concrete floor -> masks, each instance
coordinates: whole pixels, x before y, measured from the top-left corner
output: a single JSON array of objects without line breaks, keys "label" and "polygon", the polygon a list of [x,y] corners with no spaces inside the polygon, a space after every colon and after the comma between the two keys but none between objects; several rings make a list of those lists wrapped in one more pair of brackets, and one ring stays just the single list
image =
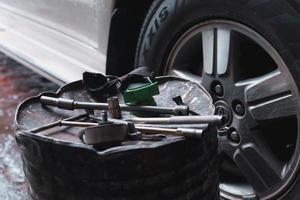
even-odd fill
[{"label": "concrete floor", "polygon": [[18,104],[28,97],[35,95],[43,91],[55,91],[58,87],[56,84],[52,83],[30,70],[24,67],[20,64],[0,53],[0,200],[24,200],[28,199],[26,195],[26,188],[25,177],[22,168],[22,163],[18,148],[15,142],[14,133],[14,116]]}]

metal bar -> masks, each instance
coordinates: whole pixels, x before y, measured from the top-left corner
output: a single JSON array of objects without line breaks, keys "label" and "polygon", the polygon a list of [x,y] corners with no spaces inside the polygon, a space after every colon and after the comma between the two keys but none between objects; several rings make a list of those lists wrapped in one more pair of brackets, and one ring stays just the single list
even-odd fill
[{"label": "metal bar", "polygon": [[[101,110],[108,110],[108,104],[106,103],[83,102],[78,102],[78,101],[61,98],[57,98],[45,96],[42,96],[40,99],[41,103],[45,105],[49,105],[54,106],[61,108],[70,110],[79,109]],[[140,112],[150,112],[162,114],[186,115],[188,115],[189,111],[189,107],[184,105],[180,105],[173,107],[168,107],[146,106],[129,106],[124,104],[120,104],[120,107],[122,111]]]},{"label": "metal bar", "polygon": [[189,138],[202,138],[203,134],[203,130],[202,129],[198,129],[180,128],[174,129],[162,128],[144,127],[136,126],[136,129],[143,133],[156,134],[174,135],[179,136],[183,136]]},{"label": "metal bar", "polygon": [[[189,138],[200,138],[202,137],[203,129],[199,129],[183,128],[169,129],[171,128],[163,128],[155,127],[157,128],[151,127],[135,126],[135,128],[139,131],[143,133],[158,134],[172,135],[183,136]],[[75,122],[61,121],[61,125],[73,126],[84,127],[88,127],[97,126],[100,124],[96,123],[80,122]]]},{"label": "metal bar", "polygon": [[[43,131],[59,126],[61,126],[61,121],[63,120],[60,120],[53,122],[43,126],[29,130],[29,132],[33,133],[37,133]],[[71,121],[71,120],[73,121],[81,119],[88,117],[88,114],[84,114],[76,116],[75,116],[64,119],[63,121]]]},{"label": "metal bar", "polygon": [[98,123],[82,122],[66,121],[61,121],[60,124],[62,126],[69,126],[73,127],[71,126],[78,127],[89,127],[96,126],[100,125]]},{"label": "metal bar", "polygon": [[[224,120],[224,116],[215,115],[211,115],[213,116],[180,116],[166,117],[144,118],[136,117],[127,119],[127,121],[125,120],[108,118],[108,121],[116,123],[121,123],[126,124],[131,123],[135,123],[136,126],[141,125],[146,127],[175,128],[196,128],[205,129],[210,124],[215,125],[219,125],[223,124]],[[101,118],[90,115],[90,118],[93,119],[101,121]]]},{"label": "metal bar", "polygon": [[224,119],[223,116],[216,115],[212,115],[210,116],[181,116],[163,117],[145,118],[141,118],[137,117],[129,119],[131,121],[134,123],[143,123],[150,124],[148,123],[157,124],[209,124],[220,125],[224,123]]},{"label": "metal bar", "polygon": [[135,124],[135,126],[149,127],[158,128],[167,128],[171,129],[182,128],[187,128],[200,129],[204,129],[208,128],[208,124],[144,124],[140,123],[142,124]]}]

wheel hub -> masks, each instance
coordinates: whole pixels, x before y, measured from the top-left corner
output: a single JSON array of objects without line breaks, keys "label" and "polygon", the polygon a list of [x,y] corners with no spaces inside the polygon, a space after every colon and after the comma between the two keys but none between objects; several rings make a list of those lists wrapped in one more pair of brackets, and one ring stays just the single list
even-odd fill
[{"label": "wheel hub", "polygon": [[219,129],[223,129],[230,126],[230,123],[231,125],[233,115],[232,110],[226,101],[222,100],[221,100],[214,102],[215,110],[215,114],[220,115],[222,115],[224,118],[224,124],[221,128],[220,126]]}]

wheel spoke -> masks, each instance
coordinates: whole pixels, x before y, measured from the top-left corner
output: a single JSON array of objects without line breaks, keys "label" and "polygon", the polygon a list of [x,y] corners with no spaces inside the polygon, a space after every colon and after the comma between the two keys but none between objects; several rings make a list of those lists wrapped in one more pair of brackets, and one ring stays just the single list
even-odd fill
[{"label": "wheel spoke", "polygon": [[258,146],[252,143],[247,144],[243,146],[234,153],[233,159],[246,178],[252,186],[259,196],[263,191],[264,191],[273,186],[281,180],[281,175],[282,167],[270,153],[266,150],[259,149]]},{"label": "wheel spoke", "polygon": [[225,74],[227,71],[229,58],[230,48],[230,38],[231,34],[230,33],[231,31],[227,29],[222,28],[218,28],[220,29],[217,29],[217,69],[217,74],[220,75]]},{"label": "wheel spoke", "polygon": [[276,96],[276,95],[290,91],[290,86],[286,78],[279,70],[276,70],[268,74],[253,79],[248,83],[249,85],[246,89],[246,98],[248,102],[252,102],[261,101],[261,100],[269,97]]},{"label": "wheel spoke", "polygon": [[190,72],[186,70],[177,70],[173,69],[170,73],[172,75],[176,76],[189,80],[193,81],[198,82],[200,83],[201,81],[201,77]]},{"label": "wheel spoke", "polygon": [[249,111],[250,111],[254,119],[259,120],[263,120],[280,118],[289,116],[294,115],[295,115],[297,110],[296,109],[295,105],[296,101],[294,97],[290,94],[284,94],[284,95],[274,98],[263,103],[252,106],[249,107]]},{"label": "wheel spoke", "polygon": [[227,71],[229,58],[230,48],[230,44],[231,30],[222,28],[218,28],[214,29],[208,29],[202,32],[203,57],[203,61],[204,71],[208,74],[213,74],[214,72],[218,74],[219,75],[225,74]]},{"label": "wheel spoke", "polygon": [[211,74],[213,73],[214,55],[214,29],[208,29],[202,32],[202,39],[203,57],[203,72],[208,73],[206,74]]},{"label": "wheel spoke", "polygon": [[270,73],[253,79],[240,82],[236,84],[237,87],[241,86],[245,86],[245,95],[246,101],[248,105],[249,110],[253,118],[257,120],[262,120],[280,118],[296,114],[296,100],[292,94],[290,90],[291,86],[289,82],[282,72],[276,70]]}]

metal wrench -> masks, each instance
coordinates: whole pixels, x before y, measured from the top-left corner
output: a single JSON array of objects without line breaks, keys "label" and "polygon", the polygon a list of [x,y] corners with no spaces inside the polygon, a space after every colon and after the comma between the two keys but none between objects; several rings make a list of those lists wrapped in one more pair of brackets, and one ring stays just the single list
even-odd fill
[{"label": "metal wrench", "polygon": [[[202,138],[203,133],[203,129],[182,128],[173,128],[175,129],[169,128],[147,127],[139,126],[135,126],[136,130],[146,134],[161,134],[168,135],[183,136],[189,138]],[[65,121],[61,121],[61,124],[64,125],[71,126],[90,127],[95,127],[99,124],[98,123],[82,122],[75,122]],[[112,120],[115,122],[121,122],[123,126],[124,125],[125,125],[123,120],[119,120],[111,119]],[[110,121],[109,118],[108,121]]]},{"label": "metal wrench", "polygon": [[[78,109],[99,110],[108,110],[108,104],[106,103],[83,102],[79,102],[79,101],[61,98],[57,98],[46,96],[41,96],[40,101],[43,105],[49,105],[54,106],[65,109],[71,110]],[[161,114],[185,115],[188,115],[189,111],[189,107],[184,105],[179,105],[171,108],[169,107],[146,106],[129,106],[124,104],[120,104],[120,107],[122,111],[140,112],[149,112]]]},{"label": "metal wrench", "polygon": [[217,115],[203,116],[198,115],[196,116],[180,116],[164,117],[144,118],[135,117],[133,118],[127,119],[130,121],[134,123],[156,124],[205,124],[218,125],[222,125],[224,122],[224,117],[222,116]]}]

